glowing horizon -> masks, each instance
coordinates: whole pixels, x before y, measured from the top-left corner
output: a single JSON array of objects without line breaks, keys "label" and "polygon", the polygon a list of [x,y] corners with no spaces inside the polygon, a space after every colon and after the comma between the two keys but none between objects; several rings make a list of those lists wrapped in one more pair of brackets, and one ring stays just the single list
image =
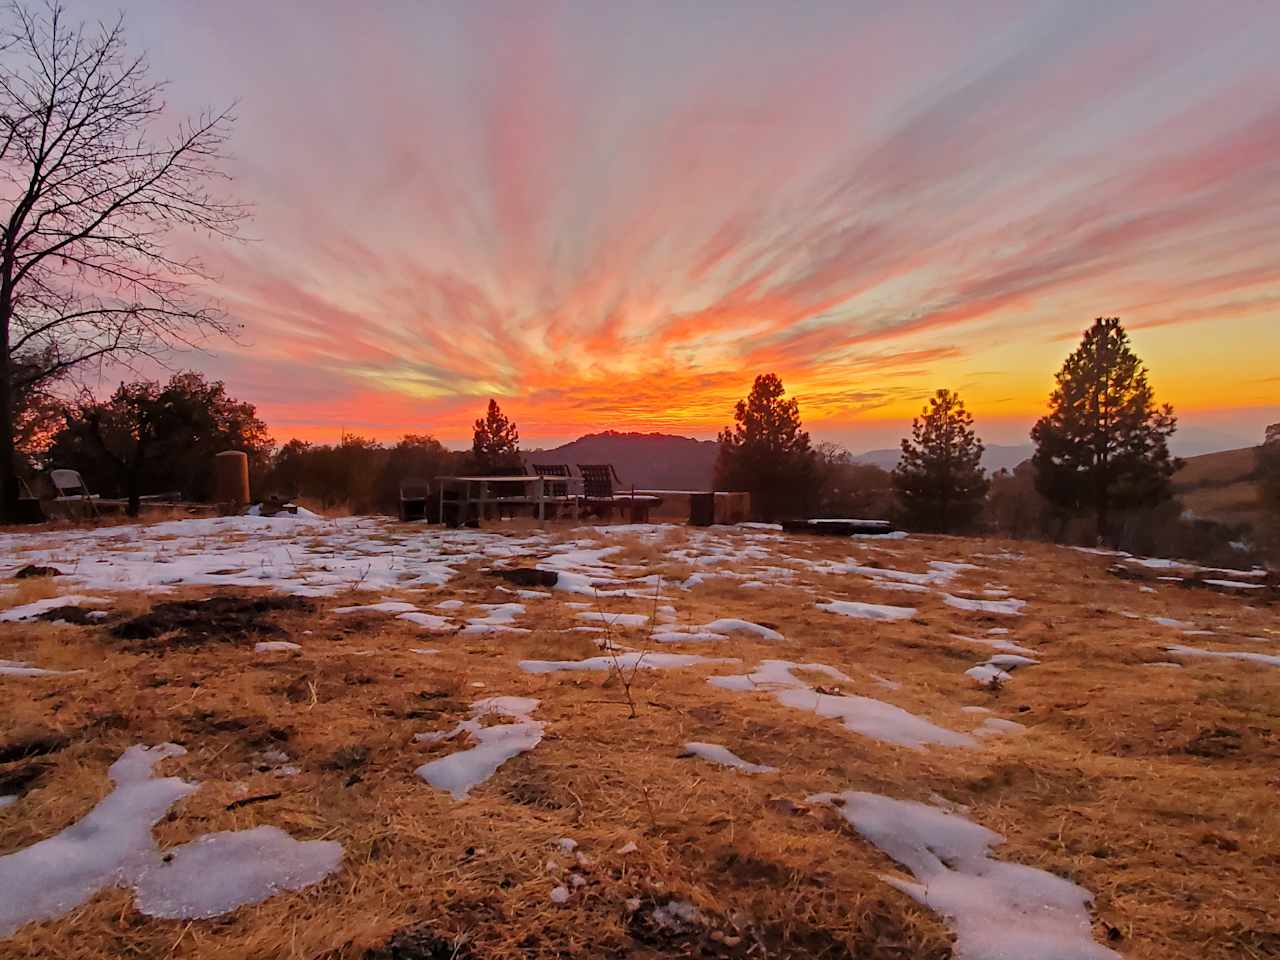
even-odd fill
[{"label": "glowing horizon", "polygon": [[243,340],[195,363],[256,406],[277,437],[334,441],[342,430],[383,440],[425,431],[458,446],[493,395],[532,445],[609,429],[714,436],[758,372],[778,373],[815,436],[862,448],[891,443],[937,386],[959,390],[990,443],[1017,442],[1042,409],[1060,361],[1096,315],[1122,317],[1158,391],[1191,426],[1257,442],[1261,424],[1280,417],[1280,67],[1280,7],[1164,4],[1154,11],[992,3],[954,13],[945,6],[794,11],[791,5],[484,4],[363,12],[338,3],[177,5],[138,0],[126,5],[131,40],[149,51],[179,110],[240,97],[234,168],[237,193],[257,205],[252,244],[202,251],[221,278],[214,291],[245,325]]}]

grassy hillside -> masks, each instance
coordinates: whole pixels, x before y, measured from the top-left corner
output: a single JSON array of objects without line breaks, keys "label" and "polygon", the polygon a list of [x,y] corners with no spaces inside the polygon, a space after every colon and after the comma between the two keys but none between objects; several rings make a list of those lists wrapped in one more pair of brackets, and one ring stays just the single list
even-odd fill
[{"label": "grassy hillside", "polygon": [[1255,466],[1255,446],[1187,458],[1183,467],[1174,477],[1175,490],[1185,506],[1198,516],[1226,523],[1256,523],[1261,516],[1258,500],[1258,489],[1253,478]]}]

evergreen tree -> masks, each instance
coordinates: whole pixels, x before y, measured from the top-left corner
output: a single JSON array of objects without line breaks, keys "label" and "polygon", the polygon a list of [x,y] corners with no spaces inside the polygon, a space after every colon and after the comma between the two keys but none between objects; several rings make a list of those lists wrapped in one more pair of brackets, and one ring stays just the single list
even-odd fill
[{"label": "evergreen tree", "polygon": [[734,428],[726,427],[718,437],[720,445],[715,470],[715,487],[722,490],[745,490],[751,494],[753,514],[765,520],[805,515],[815,503],[819,478],[809,436],[801,427],[798,403],[795,398],[783,400],[784,386],[776,374],[757,375],[749,396],[735,405]]},{"label": "evergreen tree", "polygon": [[1057,386],[1050,398],[1050,412],[1036,423],[1031,435],[1037,447],[1033,460],[1037,491],[1062,512],[1092,511],[1099,539],[1107,539],[1112,509],[1154,506],[1172,497],[1171,478],[1179,463],[1169,454],[1167,440],[1176,428],[1176,418],[1169,404],[1157,407],[1145,367],[1130,348],[1127,334],[1118,318],[1098,318],[1056,376]]},{"label": "evergreen tree", "polygon": [[893,473],[893,484],[903,509],[907,524],[914,529],[943,533],[971,527],[981,514],[989,484],[980,465],[984,448],[973,428],[973,420],[959,396],[946,389],[940,389],[912,425],[912,437],[901,441],[902,453],[900,461]]},{"label": "evergreen tree", "polygon": [[486,416],[475,421],[474,428],[472,454],[476,469],[482,473],[497,468],[516,465],[518,461],[519,434],[516,425],[503,414],[496,400],[490,398]]}]

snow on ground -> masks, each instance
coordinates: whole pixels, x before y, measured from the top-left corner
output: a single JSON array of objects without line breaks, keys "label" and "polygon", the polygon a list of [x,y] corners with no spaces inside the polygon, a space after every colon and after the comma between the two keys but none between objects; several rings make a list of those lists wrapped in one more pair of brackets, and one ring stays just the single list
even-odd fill
[{"label": "snow on ground", "polygon": [[10,608],[0,612],[0,622],[10,622],[30,619],[57,608],[68,606],[101,605],[109,604],[111,601],[105,598],[80,595],[65,595],[40,600],[20,606]]},{"label": "snow on ground", "polygon": [[913,608],[883,605],[853,601],[832,600],[824,603],[818,603],[817,608],[849,617],[876,620],[900,620],[909,619],[917,614],[917,609]]},{"label": "snow on ground", "polygon": [[841,720],[846,728],[874,739],[918,749],[932,744],[955,747],[974,747],[978,744],[971,736],[940,727],[908,711],[883,701],[857,695],[830,695],[819,693],[794,674],[797,669],[813,670],[825,665],[801,664],[779,660],[764,660],[753,673],[736,676],[711,677],[708,682],[722,689],[743,692],[767,689],[782,705]]},{"label": "snow on ground", "polygon": [[1004,600],[984,600],[961,597],[948,593],[943,593],[943,599],[948,605],[962,610],[989,614],[1012,615],[1022,616],[1022,608],[1026,605],[1026,601],[1012,598]]},{"label": "snow on ground", "polygon": [[591,671],[617,669],[621,670],[642,669],[652,670],[675,669],[702,664],[737,663],[737,658],[714,658],[692,655],[659,653],[639,651],[632,651],[613,655],[599,656],[576,661],[521,660],[518,665],[523,670],[530,673],[545,673],[563,671]]},{"label": "snow on ground", "polygon": [[813,795],[808,801],[831,804],[856,831],[912,873],[916,881],[886,875],[883,880],[944,917],[956,932],[956,960],[1120,960],[1120,955],[1093,941],[1088,905],[1093,897],[1087,890],[1047,872],[1029,866],[991,859],[990,850],[1005,838],[961,816],[925,804],[856,791]]},{"label": "snow on ground", "polygon": [[[531,698],[499,697],[480,700],[472,705],[472,719],[460,722],[450,733],[418,736],[419,742],[442,742],[465,732],[477,745],[418,766],[415,772],[419,777],[432,786],[449,792],[455,800],[465,800],[471,789],[487,780],[506,761],[537,746],[542,741],[544,724],[530,717],[541,701]],[[486,727],[481,724],[481,718],[494,714],[515,720],[511,723]]]},{"label": "snow on ground", "polygon": [[739,757],[723,745],[705,742],[691,741],[684,744],[686,753],[723,766],[727,766],[748,774],[763,774],[779,772],[777,767],[757,764],[746,761]]},{"label": "snow on ground", "polygon": [[0,938],[29,921],[59,917],[81,905],[101,890],[115,885],[133,888],[141,912],[172,918],[210,917],[269,897],[279,889],[300,889],[323,878],[339,866],[342,850],[340,843],[317,841],[300,843],[275,828],[208,835],[160,855],[150,831],[181,798],[197,790],[200,785],[172,777],[154,778],[153,769],[160,760],[186,755],[183,747],[169,743],[153,747],[131,746],[107,771],[115,789],[80,820],[55,835],[0,859]]},{"label": "snow on ground", "polygon": [[26,661],[0,660],[0,676],[37,677],[63,675],[84,672],[79,670],[67,671],[35,667]]},{"label": "snow on ground", "polygon": [[745,632],[754,634],[762,639],[770,641],[781,641],[785,639],[781,633],[773,629],[750,621],[733,618],[721,618],[705,624],[698,628],[700,632],[715,634],[723,634],[737,632]]},{"label": "snow on ground", "polygon": [[1196,658],[1218,658],[1239,660],[1260,663],[1275,666],[1280,666],[1280,656],[1269,655],[1246,651],[1216,651],[1185,645],[1171,645],[1164,648],[1167,652],[1180,656]]}]

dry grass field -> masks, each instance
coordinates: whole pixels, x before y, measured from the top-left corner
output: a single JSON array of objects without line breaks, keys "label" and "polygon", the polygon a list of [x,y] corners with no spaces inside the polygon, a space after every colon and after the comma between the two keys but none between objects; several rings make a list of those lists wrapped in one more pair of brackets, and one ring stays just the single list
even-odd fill
[{"label": "dry grass field", "polygon": [[[322,880],[207,919],[147,917],[129,888],[109,885],[59,916],[22,925],[0,940],[0,957],[235,958],[810,957],[888,960],[1003,957],[963,933],[965,921],[886,882],[911,873],[818,794],[854,791],[927,804],[1003,835],[991,860],[1048,871],[1093,893],[1087,928],[1075,945],[1021,954],[1026,960],[1106,957],[1158,960],[1280,957],[1280,659],[1275,586],[1198,588],[1160,579],[1168,570],[1130,565],[1132,579],[1107,572],[1116,558],[1037,544],[935,537],[882,540],[790,536],[768,529],[494,524],[481,533],[352,520],[190,521],[93,532],[38,531],[0,536],[8,576],[0,617],[46,598],[79,596],[45,618],[0,622],[0,659],[64,673],[0,675],[0,792],[17,796],[0,810],[0,898],[27,894],[3,883],[5,858],[78,822],[111,790],[106,771],[132,745],[180,744],[187,753],[159,761],[155,774],[200,783],[170,807],[151,832],[161,853],[208,833],[275,826],[298,840],[341,843],[341,865]],[[477,743],[474,735],[416,741],[473,717],[478,729],[512,722],[500,713],[475,715],[474,702],[496,696],[538,699],[517,721],[541,724],[541,742],[507,760],[459,801],[414,770]],[[792,688],[729,689],[708,679],[757,673],[770,659],[797,663]],[[1001,650],[992,643],[1024,647],[1035,661],[990,684],[965,673]],[[715,743],[776,772],[747,773],[686,754],[687,741]],[[520,590],[491,571],[536,566],[560,572],[558,587]],[[885,733],[858,732],[830,714],[852,703],[891,718]],[[394,600],[448,621],[431,629],[392,610],[337,611]],[[603,656],[604,669],[528,672],[520,661],[574,661]],[[899,742],[914,721],[958,744]],[[995,906],[998,925],[1035,930],[1039,918]],[[1263,655],[1244,660],[1169,653],[1169,645]],[[672,653],[739,660],[648,669]],[[876,605],[845,609],[897,619],[854,618],[817,606],[833,600]],[[27,563],[49,564],[66,575],[11,579]],[[710,631],[725,639],[658,643],[663,634]],[[942,869],[965,882],[964,866],[937,850]],[[782,635],[767,638],[721,619],[734,617]]]}]

